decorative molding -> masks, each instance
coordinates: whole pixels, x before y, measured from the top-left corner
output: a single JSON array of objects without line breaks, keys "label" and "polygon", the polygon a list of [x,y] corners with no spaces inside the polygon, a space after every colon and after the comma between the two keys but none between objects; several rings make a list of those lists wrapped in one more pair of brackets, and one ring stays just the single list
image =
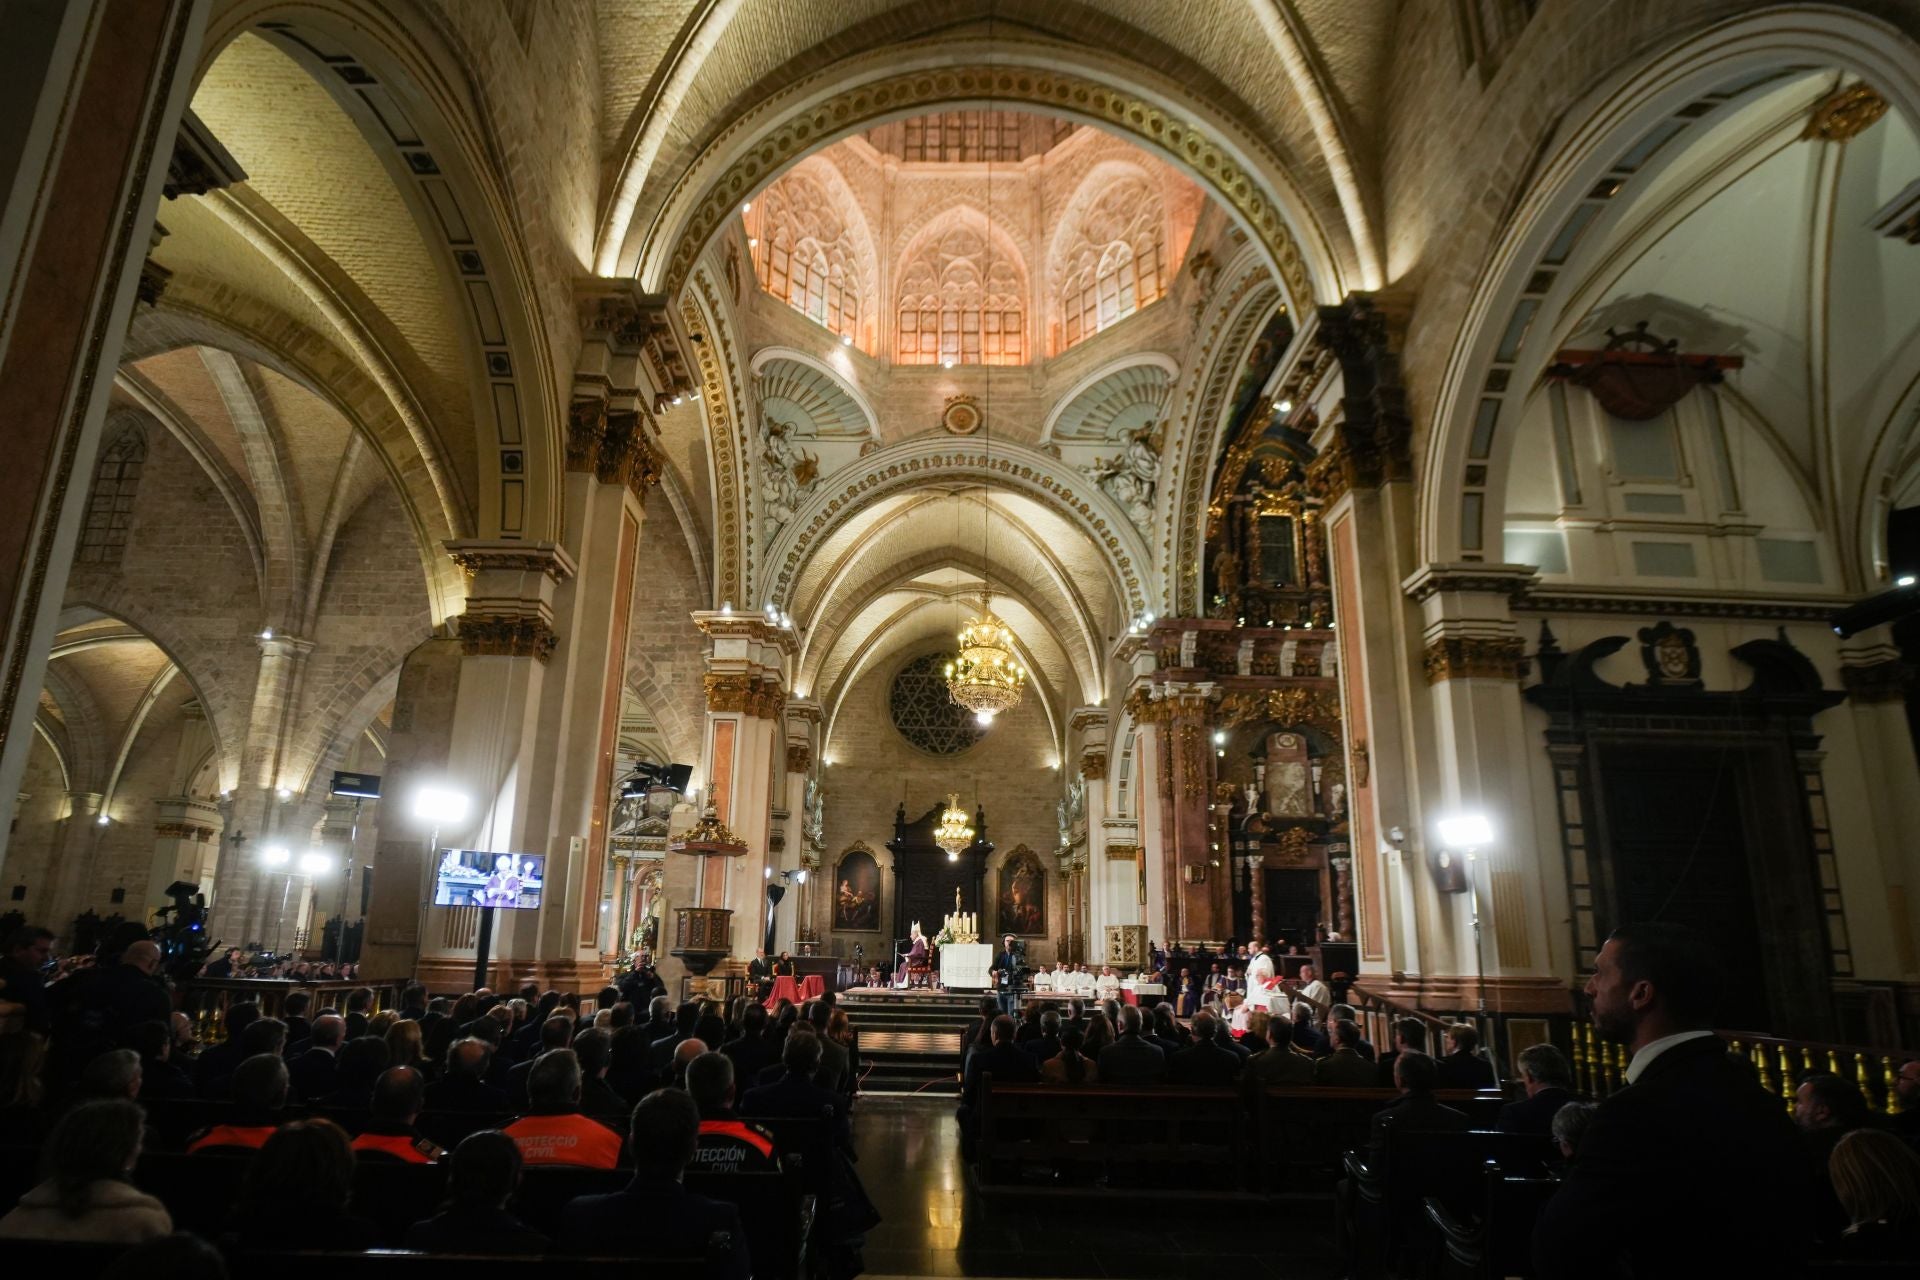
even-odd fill
[{"label": "decorative molding", "polygon": [[1436,594],[1481,594],[1506,597],[1510,604],[1518,604],[1540,580],[1533,566],[1470,562],[1450,564],[1430,564],[1415,572],[1402,584],[1404,593],[1416,603],[1423,603]]},{"label": "decorative molding", "polygon": [[522,658],[531,657],[543,663],[548,662],[557,647],[558,637],[545,619],[536,615],[475,615],[467,612],[456,618],[463,655],[469,657],[489,656]]},{"label": "decorative molding", "polygon": [[155,837],[159,839],[180,839],[203,843],[213,841],[216,837],[216,832],[210,828],[195,824],[173,821],[155,822],[154,829]]},{"label": "decorative molding", "polygon": [[807,743],[788,743],[786,750],[786,768],[789,773],[805,773],[809,771],[812,761],[812,749]]},{"label": "decorative molding", "polygon": [[1337,692],[1321,689],[1290,688],[1255,692],[1230,692],[1220,699],[1217,714],[1218,724],[1230,727],[1258,721],[1290,726],[1307,724],[1336,738],[1342,737],[1341,710]]},{"label": "decorative molding", "polygon": [[238,162],[214,136],[211,130],[190,108],[183,114],[169,159],[162,190],[164,198],[171,200],[183,195],[200,196],[246,181],[248,176]]},{"label": "decorative molding", "polygon": [[1134,844],[1108,844],[1105,850],[1105,855],[1109,861],[1119,861],[1132,862],[1137,860],[1141,855],[1141,847]]},{"label": "decorative molding", "polygon": [[1840,669],[1841,682],[1851,700],[1857,703],[1870,704],[1903,702],[1914,685],[1916,672],[1913,666],[1896,657],[1877,662],[1855,665],[1843,665]]},{"label": "decorative molding", "polygon": [[1779,622],[1828,622],[1835,611],[1851,601],[1833,600],[1792,601],[1730,597],[1676,596],[1618,596],[1568,593],[1534,589],[1513,598],[1512,607],[1516,612],[1621,615],[1652,615]]},{"label": "decorative molding", "polygon": [[700,373],[701,395],[714,474],[715,508],[714,546],[718,567],[716,593],[720,601],[746,600],[752,549],[742,547],[741,530],[746,527],[742,488],[745,462],[749,449],[744,415],[733,414],[726,377],[733,357],[729,340],[724,355],[716,352],[716,336],[726,341],[728,326],[718,323],[721,312],[703,273],[695,279],[709,312],[717,322],[710,326],[703,322],[699,303],[690,295],[682,300],[682,319],[689,334],[698,337],[706,330],[708,340],[695,342]]},{"label": "decorative molding", "polygon": [[1344,419],[1335,430],[1341,442],[1341,467],[1348,487],[1378,488],[1381,484],[1412,479],[1412,422],[1401,377],[1396,335],[1375,294],[1352,293],[1338,305],[1320,307],[1318,338],[1341,364]]},{"label": "decorative molding", "polygon": [[665,468],[664,456],[652,437],[658,432],[643,409],[610,410],[604,400],[593,398],[574,399],[569,407],[565,466],[572,472],[592,472],[602,484],[623,484],[641,498],[660,480]]},{"label": "decorative molding", "polygon": [[[665,267],[664,292],[675,296],[694,272],[695,263],[716,230],[752,193],[826,138],[841,134],[868,122],[963,100],[990,99],[1012,108],[1024,104],[1042,111],[1068,109],[1142,143],[1151,152],[1176,154],[1214,197],[1233,212],[1269,252],[1293,296],[1304,301],[1315,296],[1304,258],[1286,222],[1282,203],[1206,127],[1094,79],[1062,70],[987,65],[909,71],[856,85],[806,107],[778,123],[706,186],[681,229]],[[793,97],[814,87],[803,80],[765,104],[767,111],[786,110]],[[738,122],[728,133],[752,126],[751,118]]]},{"label": "decorative molding", "polygon": [[1105,779],[1108,771],[1108,757],[1106,751],[1085,751],[1080,760],[1080,772],[1083,778],[1091,781]]},{"label": "decorative molding", "polygon": [[1455,679],[1494,679],[1520,681],[1526,676],[1529,665],[1523,641],[1517,637],[1443,637],[1428,644],[1423,656],[1423,667],[1428,685]]},{"label": "decorative molding", "polygon": [[1882,118],[1889,111],[1889,102],[1865,82],[1857,82],[1834,92],[1816,105],[1801,136],[1802,140],[1815,140],[1844,143],[1856,137]]},{"label": "decorative molding", "polygon": [[947,398],[941,417],[941,427],[954,436],[971,436],[984,425],[984,416],[974,396],[962,394]]},{"label": "decorative molding", "polygon": [[520,544],[475,540],[461,540],[445,544],[449,558],[462,569],[469,581],[482,571],[502,571],[512,573],[542,573],[556,583],[563,583],[573,576],[575,566],[562,548],[553,544]]},{"label": "decorative molding", "polygon": [[703,678],[707,709],[715,713],[736,713],[764,719],[778,719],[784,711],[785,695],[777,681],[736,673],[708,673]]}]

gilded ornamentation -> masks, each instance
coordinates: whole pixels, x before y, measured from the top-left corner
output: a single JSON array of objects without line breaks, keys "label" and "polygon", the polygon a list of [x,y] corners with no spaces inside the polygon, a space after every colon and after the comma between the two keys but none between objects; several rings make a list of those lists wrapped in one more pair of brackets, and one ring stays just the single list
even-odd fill
[{"label": "gilded ornamentation", "polygon": [[1297,866],[1316,862],[1310,848],[1313,838],[1312,832],[1306,827],[1294,827],[1287,829],[1278,839],[1278,854],[1283,864]]},{"label": "gilded ornamentation", "polygon": [[1850,699],[1858,703],[1882,703],[1903,701],[1914,682],[1915,671],[1913,667],[1897,658],[1867,664],[1840,667],[1841,682]]},{"label": "gilded ornamentation", "polygon": [[557,646],[557,636],[546,620],[536,615],[479,615],[463,614],[456,619],[463,655],[471,657],[478,656],[531,657],[543,663],[548,662]]},{"label": "gilded ornamentation", "polygon": [[1497,679],[1519,681],[1525,677],[1528,667],[1523,641],[1517,637],[1441,637],[1428,644],[1423,657],[1423,667],[1429,685],[1453,679]]},{"label": "gilded ornamentation", "polygon": [[1844,143],[1857,136],[1883,117],[1889,109],[1888,101],[1864,82],[1857,83],[1841,89],[1816,104],[1801,139]]},{"label": "gilded ornamentation", "polygon": [[1108,766],[1108,758],[1105,751],[1091,751],[1084,752],[1081,758],[1080,771],[1082,777],[1090,781],[1103,779],[1107,776]]},{"label": "gilded ornamentation", "polygon": [[1106,856],[1109,861],[1124,861],[1131,862],[1137,860],[1140,854],[1139,846],[1131,844],[1111,844],[1106,847]]},{"label": "gilded ornamentation", "polygon": [[785,695],[775,680],[761,680],[741,673],[709,673],[702,678],[709,712],[742,714],[759,718],[778,719],[784,711]]},{"label": "gilded ornamentation", "polygon": [[216,834],[212,829],[194,824],[175,822],[157,822],[154,827],[155,837],[163,839],[181,839],[204,843],[212,841]]},{"label": "gilded ornamentation", "polygon": [[947,398],[941,417],[941,426],[951,434],[957,436],[970,436],[980,429],[984,422],[984,416],[973,396],[964,394]]},{"label": "gilded ornamentation", "polygon": [[1215,717],[1223,726],[1230,727],[1256,721],[1270,722],[1282,725],[1308,725],[1338,737],[1341,731],[1341,713],[1337,695],[1330,691],[1299,688],[1252,692],[1232,692],[1221,698]]},{"label": "gilded ornamentation", "polygon": [[810,768],[812,760],[811,747],[805,743],[789,743],[786,752],[786,766],[789,773],[806,773]]},{"label": "gilded ornamentation", "polygon": [[479,546],[454,544],[448,547],[448,557],[458,565],[469,580],[482,570],[522,573],[542,573],[557,583],[566,582],[572,575],[572,565],[555,551],[531,547],[522,549],[495,545]]},{"label": "gilded ornamentation", "polygon": [[1179,727],[1179,741],[1183,775],[1182,794],[1189,800],[1201,799],[1206,793],[1206,765],[1203,745],[1204,731],[1199,725],[1186,724]]}]

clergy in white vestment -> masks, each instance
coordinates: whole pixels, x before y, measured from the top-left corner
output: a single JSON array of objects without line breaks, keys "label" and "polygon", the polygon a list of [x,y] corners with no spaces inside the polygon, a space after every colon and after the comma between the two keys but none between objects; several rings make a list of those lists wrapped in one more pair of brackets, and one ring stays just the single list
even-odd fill
[{"label": "clergy in white vestment", "polygon": [[1120,979],[1110,966],[1105,966],[1095,981],[1095,996],[1102,1001],[1111,998],[1117,998],[1120,990]]},{"label": "clergy in white vestment", "polygon": [[1265,945],[1256,943],[1253,956],[1247,967],[1245,979],[1248,1002],[1258,1002],[1269,1009],[1273,1016],[1284,1017],[1287,1006],[1285,994],[1279,988],[1274,963]]},{"label": "clergy in white vestment", "polygon": [[1297,992],[1298,997],[1314,1005],[1317,1016],[1324,1016],[1327,1008],[1331,1001],[1331,990],[1326,983],[1318,979],[1313,965],[1303,965],[1300,970],[1300,977]]}]

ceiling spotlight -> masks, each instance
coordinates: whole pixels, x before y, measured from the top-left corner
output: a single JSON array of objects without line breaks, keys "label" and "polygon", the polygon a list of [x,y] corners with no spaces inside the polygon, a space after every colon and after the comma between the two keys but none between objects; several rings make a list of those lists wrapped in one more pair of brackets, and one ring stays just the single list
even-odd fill
[{"label": "ceiling spotlight", "polygon": [[809,874],[808,868],[801,867],[795,874],[795,881],[802,885],[806,884]]},{"label": "ceiling spotlight", "polygon": [[683,403],[684,399],[684,395],[675,395],[672,400],[672,404],[677,406]]},{"label": "ceiling spotlight", "polygon": [[1274,408],[1276,412],[1283,415],[1292,413],[1293,407],[1293,402],[1289,399],[1284,398],[1274,402]]},{"label": "ceiling spotlight", "polygon": [[730,616],[733,612],[733,606],[731,600],[724,601],[720,611],[723,616]]},{"label": "ceiling spotlight", "polygon": [[749,248],[757,248],[758,240],[756,237],[749,237]]},{"label": "ceiling spotlight", "polygon": [[272,640],[274,637],[274,631],[271,627],[267,627],[260,632],[258,638],[264,640]]},{"label": "ceiling spotlight", "polygon": [[1216,731],[1213,735],[1213,740],[1216,746],[1224,746],[1226,742],[1227,738],[1225,731]]},{"label": "ceiling spotlight", "polygon": [[285,787],[276,789],[276,795],[279,800],[283,802],[290,800],[293,794],[291,790]]},{"label": "ceiling spotlight", "polygon": [[944,369],[950,370],[955,367],[955,362],[950,358],[942,360],[941,364]]},{"label": "ceiling spotlight", "polygon": [[110,825],[111,820],[109,815],[103,812],[96,819],[97,825],[104,826]]},{"label": "ceiling spotlight", "polygon": [[1895,585],[1899,587],[1910,587],[1915,585],[1917,578],[1913,575],[1902,575],[1896,579]]},{"label": "ceiling spotlight", "polygon": [[750,212],[752,206],[750,202],[744,202],[741,207],[741,212],[744,213]]},{"label": "ceiling spotlight", "polygon": [[851,335],[842,335],[841,341],[843,346],[851,346],[853,343],[853,339]]},{"label": "ceiling spotlight", "polygon": [[271,867],[287,866],[292,858],[289,850],[282,846],[271,846],[261,850],[260,859],[262,864]]}]

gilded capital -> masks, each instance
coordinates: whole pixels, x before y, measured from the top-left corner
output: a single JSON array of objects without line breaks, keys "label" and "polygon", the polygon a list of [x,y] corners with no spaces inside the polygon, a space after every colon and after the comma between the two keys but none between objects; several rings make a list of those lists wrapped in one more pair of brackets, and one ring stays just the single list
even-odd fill
[{"label": "gilded capital", "polygon": [[471,656],[531,657],[543,663],[549,661],[557,646],[558,638],[549,623],[538,615],[463,614],[456,619],[463,655]]},{"label": "gilded capital", "polygon": [[1840,670],[1841,682],[1851,700],[1857,703],[1883,703],[1903,701],[1914,680],[1914,668],[1898,658],[1890,658],[1881,661],[1858,665],[1842,666]]},{"label": "gilded capital", "polygon": [[1883,117],[1889,109],[1888,101],[1864,82],[1857,82],[1831,94],[1816,105],[1802,134],[1802,139],[1844,143],[1859,135]]},{"label": "gilded capital", "polygon": [[1427,681],[1430,685],[1453,679],[1493,679],[1521,681],[1529,669],[1523,642],[1519,637],[1441,637],[1428,644],[1423,657],[1423,666]]},{"label": "gilded capital", "polygon": [[1108,758],[1105,751],[1087,751],[1081,756],[1080,773],[1086,780],[1102,780],[1106,778],[1108,769]]}]

